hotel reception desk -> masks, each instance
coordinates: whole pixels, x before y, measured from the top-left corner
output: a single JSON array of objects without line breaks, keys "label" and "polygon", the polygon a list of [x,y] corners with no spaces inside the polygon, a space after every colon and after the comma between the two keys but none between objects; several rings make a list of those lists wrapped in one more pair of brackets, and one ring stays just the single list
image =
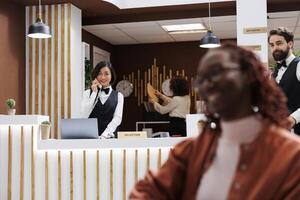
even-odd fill
[{"label": "hotel reception desk", "polygon": [[157,170],[167,158],[170,149],[177,143],[186,138],[158,138],[136,139],[119,139],[103,140],[95,139],[63,140],[41,140],[39,132],[39,124],[43,121],[48,119],[48,116],[0,116],[0,199],[49,200],[93,200],[91,199],[116,200],[126,199],[129,193],[136,181],[143,177],[148,169]]}]

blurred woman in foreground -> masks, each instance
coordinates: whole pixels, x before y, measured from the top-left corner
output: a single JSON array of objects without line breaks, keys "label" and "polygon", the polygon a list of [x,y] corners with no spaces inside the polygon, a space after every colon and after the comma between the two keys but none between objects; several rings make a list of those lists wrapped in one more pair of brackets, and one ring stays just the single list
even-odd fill
[{"label": "blurred woman in foreground", "polygon": [[138,182],[130,195],[130,199],[232,199],[296,199],[300,197],[300,139],[286,130],[288,112],[286,106],[286,98],[273,79],[269,79],[269,73],[253,52],[231,44],[226,44],[219,48],[211,50],[204,56],[198,68],[196,85],[200,96],[206,101],[208,108],[207,121],[203,130],[199,137],[183,141],[170,151],[169,158],[157,173],[149,171],[144,179]]}]

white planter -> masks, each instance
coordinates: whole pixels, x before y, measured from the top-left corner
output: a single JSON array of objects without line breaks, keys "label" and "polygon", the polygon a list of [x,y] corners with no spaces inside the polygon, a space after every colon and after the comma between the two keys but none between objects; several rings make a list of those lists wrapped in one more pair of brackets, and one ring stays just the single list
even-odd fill
[{"label": "white planter", "polygon": [[41,123],[40,128],[41,139],[49,139],[50,137],[50,131],[51,125],[43,124],[42,125]]},{"label": "white planter", "polygon": [[9,115],[15,115],[16,111],[16,109],[7,109],[8,116]]}]

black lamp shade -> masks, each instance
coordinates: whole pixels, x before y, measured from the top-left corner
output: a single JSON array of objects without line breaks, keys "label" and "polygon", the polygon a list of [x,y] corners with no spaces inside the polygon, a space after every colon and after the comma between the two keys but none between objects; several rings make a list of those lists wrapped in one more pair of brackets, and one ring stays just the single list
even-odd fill
[{"label": "black lamp shade", "polygon": [[34,24],[30,25],[28,31],[28,35],[26,36],[33,38],[49,38],[51,37],[50,30],[49,26],[45,25],[40,18],[37,18],[36,22]]},{"label": "black lamp shade", "polygon": [[205,48],[215,48],[220,46],[220,39],[216,36],[213,34],[211,30],[208,30],[206,35],[201,39],[200,43],[200,47]]}]

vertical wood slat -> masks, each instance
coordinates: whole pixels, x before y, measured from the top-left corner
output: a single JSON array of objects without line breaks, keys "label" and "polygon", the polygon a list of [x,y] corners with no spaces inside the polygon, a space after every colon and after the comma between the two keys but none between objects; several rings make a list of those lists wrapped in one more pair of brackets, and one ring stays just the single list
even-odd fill
[{"label": "vertical wood slat", "polygon": [[62,180],[61,175],[62,175],[61,172],[61,151],[59,151],[57,152],[58,166],[57,164],[58,170],[57,185],[58,196],[58,200],[61,200],[62,198],[62,194],[61,185],[62,187],[61,181],[62,183],[61,178]]},{"label": "vertical wood slat", "polygon": [[156,88],[154,89],[158,90],[159,88],[159,67],[156,67]]},{"label": "vertical wood slat", "polygon": [[160,72],[159,77],[159,91],[163,90],[162,89],[162,85],[163,79],[162,78],[162,74]]},{"label": "vertical wood slat", "polygon": [[99,159],[99,150],[97,150],[96,155],[96,199],[99,200],[100,200],[100,183],[99,168],[99,164],[100,166]]},{"label": "vertical wood slat", "polygon": [[155,77],[155,72],[154,67],[156,66],[152,65],[151,70],[151,76],[152,74],[151,79],[151,84],[155,89],[156,86],[154,81]]},{"label": "vertical wood slat", "polygon": [[150,150],[151,149],[147,148],[147,157],[146,162],[147,172],[150,168]]},{"label": "vertical wood slat", "polygon": [[34,142],[34,128],[32,125],[31,130],[31,200],[35,200],[35,159]]},{"label": "vertical wood slat", "polygon": [[135,184],[138,180],[138,151],[136,148],[135,152],[134,167],[134,178]]},{"label": "vertical wood slat", "polygon": [[141,90],[140,85],[140,69],[138,69],[137,80],[137,88],[138,92],[137,90],[138,100],[138,106],[140,106],[140,101],[141,97],[140,99],[141,94],[140,96],[141,92],[140,88]]},{"label": "vertical wood slat", "polygon": [[164,64],[163,69],[163,81],[166,80],[166,66]]},{"label": "vertical wood slat", "polygon": [[[41,71],[41,114],[43,115],[47,114],[45,112],[45,82],[46,78],[45,69],[45,62],[46,58],[45,51],[46,39],[42,39],[41,42],[42,42],[41,53]],[[46,20],[45,17],[46,19],[45,14],[47,14],[43,11],[42,14],[42,19]],[[46,10],[45,9],[44,5],[42,8],[43,8],[42,10]]]},{"label": "vertical wood slat", "polygon": [[147,71],[148,70],[144,71],[144,89],[145,93],[144,91],[144,97],[148,96],[147,95],[147,81],[148,83],[147,79],[148,75],[147,77]]},{"label": "vertical wood slat", "polygon": [[141,81],[141,98],[140,96],[141,100],[140,98],[141,104],[143,104],[144,98],[144,82],[142,78]]},{"label": "vertical wood slat", "polygon": [[57,4],[53,6],[55,7],[54,11],[54,30],[55,34],[53,34],[54,36],[54,138],[58,138],[58,125],[57,123],[59,118],[58,115],[58,6]]},{"label": "vertical wood slat", "polygon": [[71,118],[71,5],[72,4],[68,3],[68,35],[67,34],[68,42],[67,40],[68,45],[67,49],[68,55],[68,59],[67,63],[68,67],[67,77],[67,81],[68,95],[67,94],[68,102],[68,118]]},{"label": "vertical wood slat", "polygon": [[[33,57],[32,59],[33,53],[33,39],[31,38],[29,38],[29,44],[28,51],[29,51],[28,55],[29,59],[28,58],[29,66],[28,64],[29,68],[28,73],[29,73],[28,77],[29,85],[29,91],[28,98],[29,104],[27,113],[30,114],[32,114],[32,95],[33,89],[32,91],[33,80],[32,76],[33,68]],[[33,16],[33,9],[30,5],[29,10],[29,24],[32,24],[33,22],[32,18]]]},{"label": "vertical wood slat", "polygon": [[21,126],[20,144],[20,200],[23,200],[24,198],[24,128],[25,127]]},{"label": "vertical wood slat", "polygon": [[45,200],[48,200],[49,198],[49,183],[48,179],[49,181],[48,166],[48,153],[46,150],[45,155]]},{"label": "vertical wood slat", "polygon": [[73,170],[73,153],[74,152],[70,151],[70,200],[73,200],[74,198],[74,191],[73,193],[74,189]]},{"label": "vertical wood slat", "polygon": [[[51,110],[52,100],[51,102],[52,86],[52,77],[51,73],[52,69],[52,46],[53,36],[54,34],[52,32],[52,37],[47,40],[48,44],[48,53],[47,57],[48,63],[47,61],[48,67],[48,72],[47,76],[48,84],[48,94],[47,99],[48,97],[47,105],[47,109],[48,109],[47,113],[49,116],[51,122],[52,113]],[[50,5],[48,5],[48,24],[51,31],[52,23],[52,6]],[[51,138],[53,138],[53,129],[54,128],[50,129],[51,133]]]},{"label": "vertical wood slat", "polygon": [[137,79],[134,79],[134,92],[136,98],[137,96],[138,92],[137,89],[138,91],[137,83]]},{"label": "vertical wood slat", "polygon": [[7,185],[7,199],[9,200],[13,199],[11,198],[12,194],[12,133],[11,126],[9,126],[8,135],[8,164],[7,162],[8,166],[8,170]]},{"label": "vertical wood slat", "polygon": [[110,200],[113,200],[114,199],[114,195],[112,194],[114,194],[113,190],[114,192],[113,187],[113,150],[110,150],[110,155],[109,159],[110,165],[110,177],[109,175],[110,179]]},{"label": "vertical wood slat", "polygon": [[[35,71],[34,75],[35,79],[35,94],[34,98],[35,100],[34,109],[34,113],[32,114],[40,114],[39,111],[39,70],[40,54],[40,50],[39,45],[41,41],[41,39],[35,39]],[[35,6],[35,16],[38,16],[38,8],[39,7]]]},{"label": "vertical wood slat", "polygon": [[157,166],[158,170],[161,166],[161,156],[162,152],[161,154],[161,148],[159,148],[158,153]]},{"label": "vertical wood slat", "polygon": [[127,197],[126,192],[126,149],[124,149],[123,152],[123,189],[122,187],[123,191],[123,200],[126,200],[126,195]]},{"label": "vertical wood slat", "polygon": [[191,85],[191,96],[194,96],[195,91],[194,90],[194,86],[193,81],[194,83],[193,77],[191,77],[191,80],[190,80],[192,84]]},{"label": "vertical wood slat", "polygon": [[64,118],[65,112],[65,42],[64,38],[65,34],[65,4],[62,4],[61,7],[61,43],[61,66],[61,88],[61,118]]},{"label": "vertical wood slat", "polygon": [[84,178],[83,182],[83,186],[84,196],[84,200],[86,200],[86,193],[87,195],[86,190],[86,152],[84,149],[83,154],[83,180]]},{"label": "vertical wood slat", "polygon": [[151,70],[152,69],[148,68],[148,83],[152,84],[151,79]]}]

